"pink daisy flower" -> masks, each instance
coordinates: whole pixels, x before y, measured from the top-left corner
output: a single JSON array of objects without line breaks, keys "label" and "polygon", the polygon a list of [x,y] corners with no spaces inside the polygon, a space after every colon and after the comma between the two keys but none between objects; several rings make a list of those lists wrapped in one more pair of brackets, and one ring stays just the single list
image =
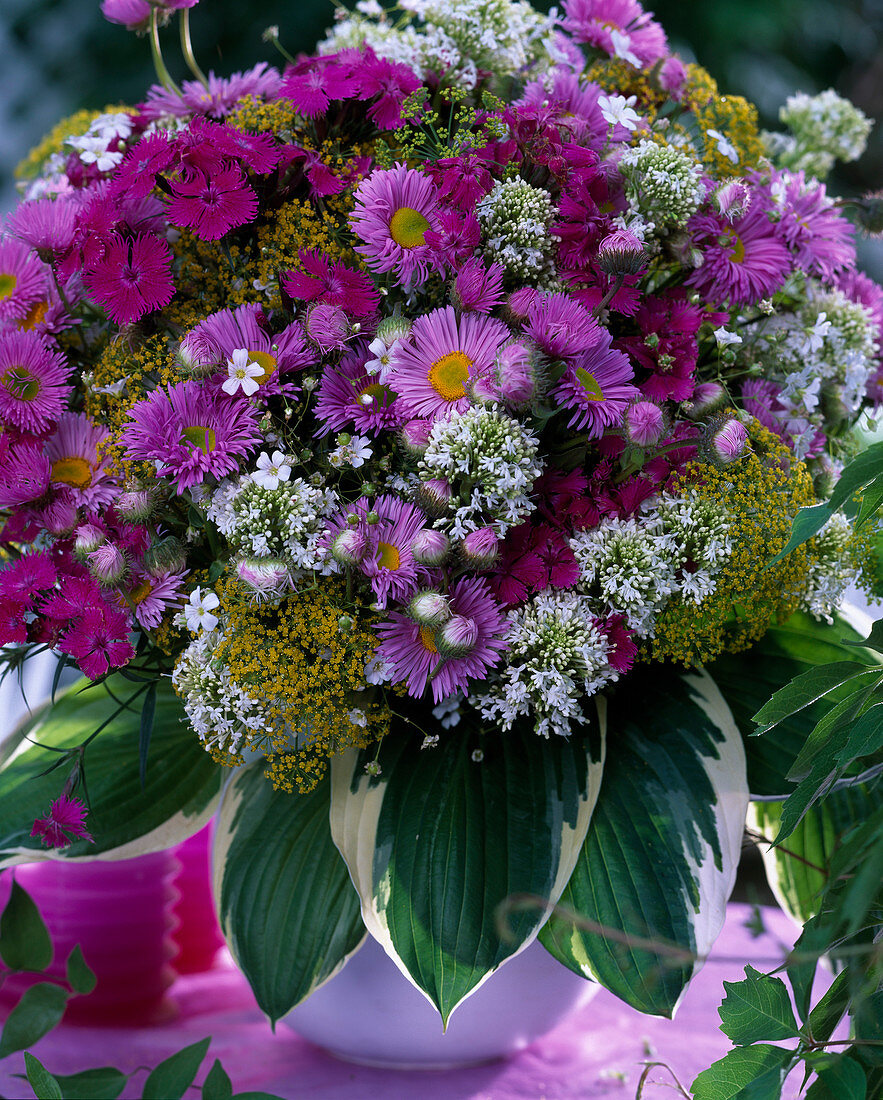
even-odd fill
[{"label": "pink daisy flower", "polygon": [[[419,585],[429,578],[429,571],[415,560],[411,547],[413,539],[426,526],[427,518],[420,509],[409,503],[388,495],[381,495],[372,503],[363,497],[347,510],[347,514],[339,515],[330,521],[324,543],[333,549],[338,537],[345,532],[349,541],[353,533],[358,538],[359,550],[355,564],[361,573],[368,578],[381,606],[385,606],[389,598],[401,602],[413,593]],[[369,524],[366,517],[370,511],[379,517],[378,522]],[[348,514],[353,514],[360,520],[357,525],[347,524]]]},{"label": "pink daisy flower", "polygon": [[779,236],[791,251],[797,268],[830,282],[838,271],[855,266],[854,226],[840,212],[827,195],[825,185],[815,180],[806,180],[802,172],[795,174],[774,172],[772,183],[783,187],[783,201],[777,208],[783,216],[774,224]]},{"label": "pink daisy flower", "polygon": [[793,261],[768,218],[764,203],[754,200],[745,214],[732,224],[726,218],[712,214],[700,214],[691,219],[690,228],[696,245],[702,253],[705,262],[686,279],[686,284],[695,287],[708,301],[742,305],[772,296],[781,286],[793,267]]},{"label": "pink daisy flower", "polygon": [[444,307],[419,317],[413,324],[409,340],[402,345],[397,355],[391,381],[410,417],[436,419],[452,411],[463,412],[470,404],[466,388],[467,381],[490,371],[493,366],[497,350],[510,335],[508,327],[498,320],[478,314],[458,315],[452,307]]},{"label": "pink daisy flower", "polygon": [[33,434],[40,434],[48,429],[60,416],[65,406],[70,389],[66,382],[71,370],[62,353],[49,348],[35,333],[28,331],[9,331],[4,334],[0,346],[0,419],[5,424]]},{"label": "pink daisy flower", "polygon": [[489,314],[503,298],[502,288],[503,268],[494,262],[488,267],[478,258],[472,257],[465,262],[456,275],[452,296],[455,305],[462,311],[472,311]]},{"label": "pink daisy flower", "polygon": [[65,253],[73,242],[79,205],[75,198],[70,194],[39,198],[21,203],[7,218],[7,228],[11,234],[46,259]]},{"label": "pink daisy flower", "polygon": [[265,62],[261,62],[252,68],[243,72],[235,72],[228,77],[219,77],[210,71],[207,76],[208,90],[199,81],[183,81],[181,95],[155,84],[150,88],[146,101],[138,107],[145,122],[155,121],[164,117],[188,117],[192,115],[201,115],[219,119],[228,115],[240,100],[247,96],[252,96],[258,99],[275,99],[282,84],[282,78],[277,70],[271,67]]},{"label": "pink daisy flower", "polygon": [[0,320],[13,320],[23,317],[36,302],[47,297],[48,289],[47,269],[24,242],[4,236],[0,238]]},{"label": "pink daisy flower", "polygon": [[431,270],[439,266],[433,250],[426,240],[426,232],[439,229],[439,207],[436,190],[431,178],[401,163],[388,170],[376,169],[354,191],[355,205],[350,218],[351,229],[363,243],[354,249],[365,258],[370,269],[378,273],[393,272],[405,287],[413,288],[425,282]]},{"label": "pink daisy flower", "polygon": [[283,374],[314,364],[316,360],[315,352],[308,348],[300,325],[296,323],[289,325],[280,333],[271,335],[264,329],[265,317],[260,306],[254,303],[248,303],[231,310],[223,310],[208,316],[190,331],[180,345],[179,354],[184,362],[193,366],[224,366],[236,350],[245,348],[248,352],[249,359],[263,368],[264,374],[255,379],[264,391],[273,374]]},{"label": "pink daisy flower", "polygon": [[166,571],[154,575],[135,568],[130,579],[131,588],[128,595],[135,609],[134,614],[136,620],[145,629],[152,630],[159,627],[166,612],[182,603],[184,590],[184,578],[189,574],[187,570],[178,572]]},{"label": "pink daisy flower", "polygon": [[667,54],[667,40],[663,29],[636,0],[564,0],[565,17],[561,20],[562,27],[570,33],[576,42],[584,43],[604,51],[611,56],[620,56],[639,67],[648,68]]},{"label": "pink daisy flower", "polygon": [[601,330],[597,321],[589,311],[565,294],[556,292],[540,294],[529,306],[525,330],[546,354],[553,358],[570,358],[598,344],[601,339]]},{"label": "pink daisy flower", "polygon": [[88,809],[81,800],[62,794],[59,798],[52,802],[47,817],[34,820],[31,836],[40,838],[43,845],[50,848],[62,848],[71,844],[74,840],[81,839],[93,842],[93,838],[84,825]]},{"label": "pink daisy flower", "polygon": [[231,229],[250,222],[255,218],[258,208],[257,195],[247,183],[241,169],[234,165],[209,174],[193,170],[170,184],[172,196],[168,204],[168,218],[175,224],[190,228],[198,238],[217,241]]},{"label": "pink daisy flower", "polygon": [[44,444],[44,453],[51,463],[51,483],[66,487],[75,506],[93,510],[113,502],[119,489],[110,471],[110,461],[103,455],[99,457],[98,448],[110,435],[105,429],[95,425],[84,413],[66,412],[60,418],[53,434]]},{"label": "pink daisy flower", "polygon": [[[419,698],[423,696],[430,675],[434,702],[439,702],[461,688],[465,689],[470,679],[484,680],[488,669],[497,664],[507,645],[508,622],[484,578],[461,578],[451,588],[448,599],[453,618],[436,631],[420,626],[409,617],[397,612],[391,613],[389,621],[379,624],[376,628],[382,639],[377,649],[377,655],[391,670],[393,683],[406,682],[409,695]],[[445,632],[450,635],[451,648],[461,651],[468,645],[468,650],[460,656],[444,656],[445,640],[441,635]]]},{"label": "pink daisy flower", "polygon": [[376,375],[370,375],[365,368],[365,352],[346,356],[337,367],[325,366],[314,410],[316,417],[324,422],[320,436],[353,423],[358,433],[366,432],[394,431],[403,426],[408,417],[402,408],[397,394],[388,385],[381,383]]},{"label": "pink daisy flower", "polygon": [[630,383],[633,373],[628,357],[622,352],[612,348],[610,334],[602,329],[602,339],[595,347],[585,352],[572,363],[552,391],[552,395],[562,408],[573,410],[568,423],[571,428],[587,432],[589,439],[599,438],[607,428],[620,422],[629,404],[641,395],[639,389]]},{"label": "pink daisy flower", "polygon": [[130,458],[152,460],[160,464],[159,475],[176,480],[178,493],[202,482],[208,475],[220,478],[236,470],[239,459],[249,454],[261,438],[258,428],[259,411],[246,401],[228,397],[220,390],[189,381],[153,391],[148,397],[136,403],[130,411],[131,422],[122,427],[121,440]]},{"label": "pink daisy flower", "polygon": [[103,257],[92,263],[82,277],[90,294],[119,325],[128,324],[169,303],[176,291],[171,274],[171,251],[167,242],[151,234],[142,234],[129,241],[115,235],[107,245]]},{"label": "pink daisy flower", "polygon": [[39,445],[31,443],[20,443],[13,446],[9,441],[8,434],[0,434],[0,509],[8,509],[38,500],[46,494],[50,486],[51,467],[49,461],[43,454]]}]

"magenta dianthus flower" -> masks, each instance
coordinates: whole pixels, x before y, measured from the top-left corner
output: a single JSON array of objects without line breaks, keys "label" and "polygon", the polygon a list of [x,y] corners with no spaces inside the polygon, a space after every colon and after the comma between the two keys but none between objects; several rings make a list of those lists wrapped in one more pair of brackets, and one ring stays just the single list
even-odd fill
[{"label": "magenta dianthus flower", "polygon": [[131,421],[122,427],[121,440],[129,458],[152,460],[160,465],[159,474],[175,480],[179,492],[200,483],[209,475],[220,478],[236,470],[240,459],[248,455],[262,438],[258,428],[258,411],[247,401],[229,397],[220,390],[189,381],[154,391],[146,398],[136,403],[130,411]]},{"label": "magenta dianthus flower", "polygon": [[63,794],[52,802],[46,818],[36,818],[30,836],[40,838],[43,845],[50,848],[62,848],[68,846],[75,840],[82,839],[93,843],[93,838],[84,825],[88,809],[81,800]]},{"label": "magenta dianthus flower", "polygon": [[111,238],[102,257],[94,262],[84,274],[84,282],[90,294],[118,324],[125,325],[137,320],[149,312],[167,305],[175,294],[175,286],[171,274],[171,251],[167,242],[151,234],[142,234],[129,241],[117,236]]},{"label": "magenta dianthus flower", "polygon": [[123,666],[136,654],[129,640],[131,625],[129,616],[106,605],[100,607],[92,606],[87,609],[71,629],[67,630],[58,643],[58,650],[73,657],[84,674],[93,680],[105,674],[109,669]]},{"label": "magenta dianthus flower", "polygon": [[282,279],[282,289],[293,298],[306,302],[318,301],[343,308],[352,317],[361,319],[374,314],[379,304],[380,295],[367,275],[340,262],[332,262],[318,250],[302,251],[298,253],[302,270],[290,270]]},{"label": "magenta dianthus flower", "polygon": [[444,627],[437,630],[419,626],[412,618],[397,612],[391,613],[390,619],[375,627],[382,639],[376,653],[390,669],[393,683],[406,682],[409,695],[419,698],[423,695],[430,677],[434,702],[438,703],[459,689],[465,689],[471,679],[484,680],[488,669],[496,665],[507,646],[508,621],[485,580],[477,577],[467,577],[455,582],[449,593],[450,608],[453,614],[446,627],[454,620],[454,630],[461,645],[461,656],[443,656],[444,642],[439,636]]},{"label": "magenta dianthus flower", "polygon": [[174,224],[190,228],[197,237],[206,240],[218,240],[231,229],[253,221],[258,211],[258,198],[238,166],[229,165],[210,175],[201,171],[192,171],[170,184],[172,196],[168,204],[168,217]]}]

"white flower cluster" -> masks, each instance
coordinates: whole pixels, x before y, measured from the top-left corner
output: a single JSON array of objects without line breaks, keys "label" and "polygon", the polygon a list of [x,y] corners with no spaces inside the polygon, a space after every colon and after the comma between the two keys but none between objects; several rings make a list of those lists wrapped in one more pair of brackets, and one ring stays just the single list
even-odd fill
[{"label": "white flower cluster", "polygon": [[701,167],[685,153],[670,145],[660,145],[650,139],[645,139],[624,153],[618,165],[627,182],[626,189],[631,208],[637,213],[659,226],[684,226],[690,217],[698,208],[705,196]]},{"label": "white flower cluster", "polygon": [[116,167],[123,159],[123,151],[109,151],[107,146],[118,138],[125,140],[131,135],[133,127],[132,119],[128,114],[120,113],[100,115],[93,119],[86,133],[80,136],[71,136],[66,139],[66,144],[77,150],[81,162],[86,165],[95,164],[98,170],[104,172]]},{"label": "white flower cluster", "polygon": [[813,175],[824,176],[829,172],[836,160],[848,162],[858,159],[865,150],[868,136],[873,124],[861,110],[829,88],[816,96],[799,93],[788,98],[779,113],[780,120],[791,129],[791,135],[772,135],[779,148],[775,150],[780,163],[795,170],[803,170]]},{"label": "white flower cluster", "polygon": [[401,0],[397,7],[417,21],[403,26],[393,11],[393,19],[373,0],[363,0],[353,13],[346,13],[319,47],[320,53],[334,53],[343,48],[359,47],[364,41],[381,57],[407,65],[420,74],[440,70],[459,84],[471,88],[477,83],[479,70],[491,72],[499,79],[508,78],[529,68],[533,71],[550,66],[546,45],[552,34],[555,17],[536,12],[526,0]]},{"label": "white flower cluster", "polygon": [[807,590],[803,600],[804,608],[817,619],[824,619],[829,623],[833,623],[833,614],[840,604],[847,588],[856,582],[860,570],[850,563],[846,550],[852,531],[852,525],[845,515],[839,512],[831,517],[813,540],[814,553],[811,558],[807,579]]},{"label": "white flower cluster", "polygon": [[509,649],[507,667],[487,681],[487,690],[469,699],[484,717],[499,723],[502,730],[508,730],[518,718],[532,716],[536,733],[546,737],[553,734],[566,736],[572,732],[571,723],[582,724],[586,721],[581,702],[618,677],[608,660],[610,647],[607,635],[594,624],[589,600],[574,592],[556,592],[537,595],[523,607],[510,613]]},{"label": "white flower cluster", "polygon": [[554,270],[553,257],[554,241],[549,229],[554,215],[554,206],[549,192],[532,186],[523,179],[517,178],[496,183],[490,193],[477,204],[476,215],[482,227],[485,254],[515,278],[539,280],[540,285],[546,285]]},{"label": "white flower cluster", "polygon": [[428,446],[417,467],[422,480],[443,479],[451,486],[455,511],[453,520],[439,520],[436,526],[448,526],[453,537],[461,538],[471,531],[490,525],[501,538],[508,528],[522,521],[535,507],[528,496],[543,467],[538,455],[539,440],[533,431],[496,407],[478,405],[470,408],[461,416],[435,422],[430,433]]},{"label": "white flower cluster", "polygon": [[332,490],[312,485],[300,478],[278,481],[272,489],[260,484],[261,469],[256,474],[223,480],[213,493],[207,509],[208,517],[227,539],[233,552],[261,558],[273,556],[284,559],[292,568],[328,573],[331,566],[317,546],[325,528],[324,519],[333,513],[338,504],[337,496]]},{"label": "white flower cluster", "polygon": [[671,597],[689,599],[698,604],[715,590],[716,578],[731,552],[725,512],[689,494],[683,497],[664,496],[657,499],[653,513],[634,519],[604,519],[596,529],[576,534],[570,542],[581,570],[577,589],[590,599],[593,613],[599,617],[623,613],[628,628],[640,637],[652,637],[656,619]]},{"label": "white flower cluster", "polygon": [[172,683],[182,700],[189,722],[207,748],[236,753],[258,734],[271,732],[264,717],[267,710],[266,701],[253,698],[231,679],[228,669],[216,656],[224,638],[219,630],[200,633],[181,654],[172,673]]}]

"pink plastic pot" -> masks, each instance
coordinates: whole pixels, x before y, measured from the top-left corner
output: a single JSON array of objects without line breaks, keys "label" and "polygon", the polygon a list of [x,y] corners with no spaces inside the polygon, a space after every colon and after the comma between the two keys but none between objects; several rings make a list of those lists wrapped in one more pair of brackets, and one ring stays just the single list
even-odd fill
[{"label": "pink plastic pot", "polygon": [[173,936],[178,952],[174,960],[175,970],[180,974],[201,972],[211,968],[224,941],[219,928],[212,894],[210,860],[211,828],[210,824],[176,847],[174,853],[180,863],[180,869],[174,879],[173,885],[178,894],[173,910],[177,923]]}]

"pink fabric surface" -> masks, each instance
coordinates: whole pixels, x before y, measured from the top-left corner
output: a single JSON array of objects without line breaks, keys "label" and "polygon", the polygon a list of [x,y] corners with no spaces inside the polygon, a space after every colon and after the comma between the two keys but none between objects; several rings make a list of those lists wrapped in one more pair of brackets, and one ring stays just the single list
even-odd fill
[{"label": "pink fabric surface", "polygon": [[[102,1065],[113,1065],[127,1073],[141,1066],[150,1067],[185,1045],[212,1035],[211,1047],[197,1081],[201,1080],[217,1056],[232,1079],[233,1091],[265,1090],[290,1100],[313,1096],[328,1100],[414,1100],[594,1100],[601,1097],[632,1098],[646,1060],[667,1062],[687,1090],[696,1074],[726,1052],[730,1045],[719,1029],[718,1006],[723,995],[722,980],[741,980],[746,962],[765,972],[778,965],[797,935],[793,924],[777,910],[762,909],[766,933],[754,939],[744,926],[751,912],[747,905],[733,904],[711,958],[691,985],[673,1021],[640,1015],[603,990],[583,1009],[513,1059],[456,1071],[404,1072],[366,1068],[337,1061],[279,1024],[275,1036],[259,1011],[248,988],[224,952],[214,970],[177,979],[168,996],[175,1015],[168,1023],[148,1028],[61,1026],[33,1047],[33,1052],[51,1072],[64,1074]],[[11,1077],[24,1067],[21,1054],[0,1062],[0,1095],[23,1096],[22,1082]],[[642,1096],[647,1100],[677,1096],[670,1074],[659,1068],[652,1070]],[[129,1081],[123,1097],[140,1096],[146,1074],[141,1070]],[[793,1074],[783,1093],[784,1100],[797,1096],[799,1074]],[[827,981],[821,980],[815,994],[820,995]]]}]

